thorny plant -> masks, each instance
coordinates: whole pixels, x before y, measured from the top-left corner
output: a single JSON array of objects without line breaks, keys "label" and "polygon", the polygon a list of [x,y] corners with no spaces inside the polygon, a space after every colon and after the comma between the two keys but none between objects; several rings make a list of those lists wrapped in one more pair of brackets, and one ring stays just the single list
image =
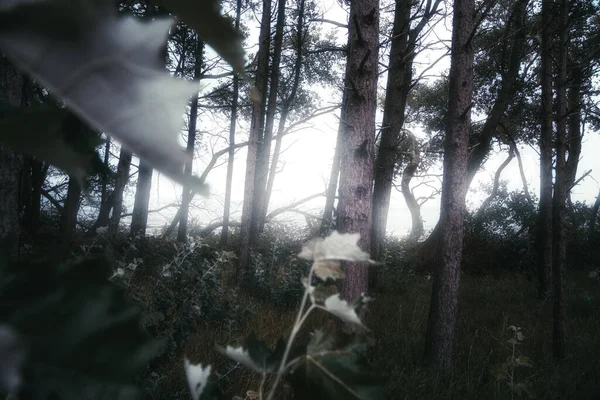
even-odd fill
[{"label": "thorny plant", "polygon": [[522,367],[533,368],[530,358],[517,352],[517,347],[523,343],[526,338],[523,333],[521,328],[511,324],[506,330],[510,333],[510,337],[507,341],[511,354],[507,356],[506,361],[494,367],[492,372],[498,383],[502,382],[506,382],[510,390],[511,400],[515,398],[515,394],[520,397],[525,396],[531,398],[535,397],[527,380],[521,382],[517,381],[516,372],[518,368]]},{"label": "thorny plant", "polygon": [[[254,398],[272,400],[283,378],[289,376],[292,389],[298,394],[309,391],[319,398],[344,399],[377,399],[385,397],[380,378],[372,374],[367,367],[365,352],[367,346],[361,334],[348,335],[340,340],[340,333],[329,330],[313,332],[310,342],[304,347],[295,345],[298,333],[312,311],[319,309],[335,315],[345,323],[353,324],[367,331],[359,317],[359,311],[370,299],[363,294],[351,304],[341,298],[334,285],[325,285],[330,280],[343,279],[345,275],[342,266],[342,261],[374,263],[357,245],[359,234],[341,234],[334,231],[329,237],[315,239],[306,244],[298,256],[313,262],[307,275],[302,281],[305,289],[296,318],[287,341],[279,340],[274,351],[270,350],[263,341],[259,341],[253,333],[239,346],[218,347],[219,351],[233,360],[263,374],[258,392],[252,392]],[[186,357],[183,363],[192,397],[196,400],[208,398],[210,382],[211,365],[205,366],[191,364]],[[274,374],[273,382],[267,391],[265,387],[268,374]]]}]

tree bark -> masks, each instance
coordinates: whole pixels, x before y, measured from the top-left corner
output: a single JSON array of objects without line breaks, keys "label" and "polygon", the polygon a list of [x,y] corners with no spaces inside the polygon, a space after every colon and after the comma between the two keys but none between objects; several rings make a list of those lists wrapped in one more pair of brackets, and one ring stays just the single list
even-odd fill
[{"label": "tree bark", "polygon": [[254,205],[252,221],[254,225],[251,229],[255,234],[262,232],[268,208],[267,194],[266,194],[268,179],[271,154],[271,143],[273,135],[275,116],[278,104],[278,95],[280,75],[280,66],[282,50],[286,0],[278,0],[277,13],[277,19],[273,44],[273,54],[270,69],[270,81],[264,133],[258,149],[255,179],[254,199],[253,203]]},{"label": "tree bark", "polygon": [[567,107],[567,78],[568,40],[569,6],[567,0],[561,0],[557,3],[559,7],[560,17],[559,27],[560,31],[557,49],[556,99],[556,152],[555,180],[552,207],[552,238],[553,250],[552,257],[553,341],[553,354],[555,358],[561,360],[565,358],[566,350],[566,305],[565,286],[566,260],[566,203],[568,195],[567,146],[567,120],[568,116]]},{"label": "tree bark", "polygon": [[[237,121],[239,93],[239,75],[234,72],[233,81],[233,89],[231,109],[229,136],[229,144],[227,170],[224,204],[223,223],[221,233],[220,243],[222,247],[226,247],[228,243],[229,226],[230,217],[231,199],[235,150],[235,137]],[[242,1],[241,0],[237,0],[236,7],[235,30],[239,30],[240,25]]]},{"label": "tree bark", "polygon": [[[192,176],[193,164],[193,158],[195,146],[198,114],[198,95],[195,95],[190,104],[190,113],[188,123],[188,133],[186,150],[190,160],[185,164],[184,174],[188,176]],[[179,213],[180,215],[177,241],[183,243],[187,242],[187,231],[189,215],[189,207],[191,202],[192,194],[190,188],[184,186],[182,190],[182,202]],[[204,43],[196,36],[194,56],[194,80],[196,81],[200,78],[203,59]]]},{"label": "tree bark", "polygon": [[540,150],[540,194],[536,241],[538,278],[537,286],[539,299],[547,296],[551,288],[552,254],[552,212],[553,175],[552,171],[553,151],[553,74],[552,67],[553,61],[552,50],[553,44],[552,23],[553,17],[552,2],[544,1],[542,7],[541,68],[540,72],[541,86],[541,105],[539,146]]},{"label": "tree bark", "polygon": [[138,170],[138,179],[136,185],[136,191],[132,215],[130,230],[130,235],[134,237],[138,235],[145,236],[147,227],[149,203],[152,183],[153,170],[151,165],[140,158]]},{"label": "tree bark", "polygon": [[270,34],[271,0],[263,0],[261,27],[259,37],[259,47],[257,55],[257,69],[254,90],[259,90],[260,99],[253,99],[252,107],[251,124],[249,134],[246,164],[246,171],[241,223],[240,251],[236,273],[236,278],[239,278],[242,272],[247,273],[250,266],[250,255],[251,247],[256,239],[256,232],[252,232],[252,227],[256,226],[252,221],[254,205],[254,191],[258,150],[264,126],[264,114],[267,90],[267,76],[269,60]]},{"label": "tree bark", "polygon": [[[379,2],[374,0],[351,1],[349,25],[349,43],[345,82],[348,92],[348,101],[344,104],[346,120],[339,122],[346,125],[344,138],[341,152],[339,190],[339,199],[337,211],[337,230],[342,233],[360,233],[360,239],[358,244],[362,249],[370,252],[371,242],[372,197],[375,121],[377,102],[378,55],[379,47]],[[340,293],[342,297],[351,301],[368,291],[368,269],[366,265],[355,263],[345,263],[346,277],[341,283]]]},{"label": "tree bark", "polygon": [[[0,252],[11,258],[17,258],[19,250],[19,240],[21,228],[19,214],[20,175],[23,167],[23,157],[11,149],[0,144]],[[15,107],[21,107],[25,81],[23,76],[4,56],[0,55],[0,101],[5,102]]]},{"label": "tree bark", "polygon": [[439,260],[433,278],[433,286],[425,348],[425,360],[427,365],[446,373],[451,370],[453,338],[455,329],[462,254],[465,199],[467,187],[467,170],[469,135],[473,94],[473,65],[474,55],[472,37],[475,28],[473,18],[475,9],[474,0],[455,0],[454,3],[449,98],[446,134],[444,149],[444,165],[440,220],[440,240],[438,250]]},{"label": "tree bark", "polygon": [[511,148],[508,156],[498,168],[495,173],[493,183],[492,189],[489,196],[484,200],[478,210],[476,215],[479,216],[481,215],[497,195],[498,190],[502,171],[507,167],[515,156],[515,154]]},{"label": "tree bark", "polygon": [[112,214],[109,221],[109,233],[116,234],[118,230],[123,207],[123,196],[124,190],[128,182],[131,162],[132,158],[132,153],[126,150],[122,146],[120,153],[116,176],[115,187],[112,194]]}]

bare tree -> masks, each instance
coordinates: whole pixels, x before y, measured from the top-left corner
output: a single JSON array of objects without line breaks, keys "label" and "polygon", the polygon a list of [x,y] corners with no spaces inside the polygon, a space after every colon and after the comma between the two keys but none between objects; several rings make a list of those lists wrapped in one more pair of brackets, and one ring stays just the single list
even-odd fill
[{"label": "bare tree", "polygon": [[473,67],[474,53],[472,41],[475,27],[473,18],[475,9],[474,0],[454,0],[449,98],[446,134],[444,146],[443,176],[440,221],[440,240],[437,250],[438,260],[433,277],[433,284],[428,326],[425,345],[425,361],[429,366],[446,372],[450,371],[452,364],[452,348],[456,319],[462,255],[465,200],[467,185],[467,170],[469,135],[473,94]]}]

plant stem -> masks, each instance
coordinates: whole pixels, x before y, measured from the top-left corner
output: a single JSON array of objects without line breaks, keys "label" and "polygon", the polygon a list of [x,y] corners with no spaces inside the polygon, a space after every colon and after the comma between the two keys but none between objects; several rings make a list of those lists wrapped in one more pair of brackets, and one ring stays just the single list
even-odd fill
[{"label": "plant stem", "polygon": [[296,319],[286,346],[275,380],[268,394],[267,400],[272,400],[274,396],[277,387],[285,370],[286,362],[288,357],[294,340],[306,318],[306,317],[314,308],[313,304],[305,313],[304,310],[310,291],[314,267],[314,262],[309,272],[307,280],[307,284]]}]

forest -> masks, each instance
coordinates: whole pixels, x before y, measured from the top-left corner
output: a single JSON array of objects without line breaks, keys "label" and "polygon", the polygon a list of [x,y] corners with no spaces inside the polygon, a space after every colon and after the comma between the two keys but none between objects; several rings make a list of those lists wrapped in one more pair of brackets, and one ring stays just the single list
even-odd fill
[{"label": "forest", "polygon": [[196,0],[0,0],[0,398],[16,400],[129,399],[516,399],[600,399],[600,174],[594,146],[600,146],[600,5],[597,0]]}]

